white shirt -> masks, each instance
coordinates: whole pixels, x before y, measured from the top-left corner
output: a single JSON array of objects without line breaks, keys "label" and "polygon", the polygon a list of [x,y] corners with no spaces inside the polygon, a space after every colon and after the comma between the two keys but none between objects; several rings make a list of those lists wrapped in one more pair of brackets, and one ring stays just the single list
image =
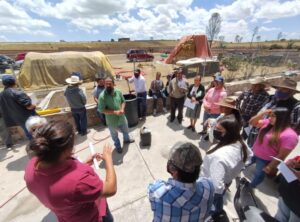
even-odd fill
[{"label": "white shirt", "polygon": [[193,96],[193,94],[196,95],[197,93],[197,89],[198,91],[199,86],[193,86],[192,90],[190,92],[190,96]]},{"label": "white shirt", "polygon": [[[200,175],[212,179],[215,189],[215,193],[222,194],[225,188],[225,184],[229,184],[234,178],[238,176],[241,170],[245,164],[242,160],[242,151],[240,141],[232,144],[222,147],[212,153],[207,155],[204,157]],[[248,162],[253,154],[251,150],[247,146]],[[216,146],[214,144],[210,149]]]},{"label": "white shirt", "polygon": [[145,80],[143,76],[141,75],[140,74],[139,78],[135,78],[135,76],[132,77],[128,79],[129,83],[134,83],[136,93],[140,93],[148,91],[147,90]]}]

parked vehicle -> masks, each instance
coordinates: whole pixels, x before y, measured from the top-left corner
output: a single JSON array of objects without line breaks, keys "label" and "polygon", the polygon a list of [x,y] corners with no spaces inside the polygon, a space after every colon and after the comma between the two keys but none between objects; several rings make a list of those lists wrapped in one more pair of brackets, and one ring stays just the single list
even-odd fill
[{"label": "parked vehicle", "polygon": [[18,53],[15,58],[15,61],[24,60],[27,53],[22,52],[24,53]]},{"label": "parked vehicle", "polygon": [[0,55],[0,73],[4,73],[6,69],[12,68],[11,67],[11,65],[14,66],[14,61],[9,57],[5,55]]},{"label": "parked vehicle", "polygon": [[14,69],[18,69],[16,70],[20,69],[24,62],[24,60],[17,60],[19,61],[15,61],[14,66],[13,65]]},{"label": "parked vehicle", "polygon": [[136,61],[142,61],[140,60],[147,61],[151,61],[155,58],[154,57],[153,55],[148,53],[144,50],[135,49],[132,49],[128,50],[126,55],[128,60],[131,62]]}]

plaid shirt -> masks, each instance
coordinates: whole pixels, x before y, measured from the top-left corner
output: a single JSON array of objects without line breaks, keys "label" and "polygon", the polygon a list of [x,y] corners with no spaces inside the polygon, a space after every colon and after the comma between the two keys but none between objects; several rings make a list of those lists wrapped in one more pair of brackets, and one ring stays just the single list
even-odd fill
[{"label": "plaid shirt", "polygon": [[249,91],[243,92],[237,99],[237,106],[240,110],[243,117],[245,121],[248,121],[252,116],[256,115],[259,110],[269,101],[269,94],[265,91],[264,90],[259,92],[259,93],[254,94],[250,89]]},{"label": "plaid shirt", "polygon": [[295,130],[298,135],[300,135],[300,102],[299,102],[297,103],[296,103],[291,113],[291,125],[294,130]]},{"label": "plaid shirt", "polygon": [[204,221],[205,218],[208,217],[213,201],[214,193],[214,189],[213,184],[210,179],[201,177],[194,183],[182,183],[173,179],[170,179],[166,182],[161,180],[158,180],[153,183],[149,185],[148,190],[149,197],[151,205],[151,208],[154,213],[154,222],[167,222],[197,222]]}]

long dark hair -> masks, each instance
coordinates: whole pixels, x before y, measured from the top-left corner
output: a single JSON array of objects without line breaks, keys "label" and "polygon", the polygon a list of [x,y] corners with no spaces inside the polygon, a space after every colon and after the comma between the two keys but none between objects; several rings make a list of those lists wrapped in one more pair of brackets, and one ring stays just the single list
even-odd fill
[{"label": "long dark hair", "polygon": [[49,163],[54,163],[59,160],[59,158],[64,151],[73,148],[74,142],[74,133],[73,126],[69,122],[63,121],[56,121],[54,122],[50,122],[39,128],[34,132],[33,138],[30,142],[28,146],[28,150],[32,152],[34,156],[37,156],[39,160]]},{"label": "long dark hair", "polygon": [[237,121],[241,128],[242,123],[242,119],[241,116],[240,111],[236,109],[232,109],[232,115],[234,115],[234,117],[235,117]]},{"label": "long dark hair", "polygon": [[240,129],[241,127],[239,122],[238,122],[233,114],[230,114],[219,119],[217,123],[221,125],[226,131],[225,135],[223,140],[218,142],[216,146],[212,149],[208,151],[207,150],[207,154],[210,154],[223,147],[224,146],[232,144],[238,141],[240,142],[242,146],[241,150],[241,154],[243,162],[246,162],[248,157],[247,148],[247,147],[242,138],[240,133]]},{"label": "long dark hair", "polygon": [[275,115],[276,119],[275,124],[273,125],[270,123],[265,127],[260,130],[258,137],[260,143],[264,142],[263,141],[263,139],[268,132],[272,131],[272,135],[270,140],[269,141],[269,145],[272,146],[279,146],[279,137],[281,132],[290,126],[290,118],[289,111],[287,108],[283,107],[279,107],[272,109],[272,113]]}]

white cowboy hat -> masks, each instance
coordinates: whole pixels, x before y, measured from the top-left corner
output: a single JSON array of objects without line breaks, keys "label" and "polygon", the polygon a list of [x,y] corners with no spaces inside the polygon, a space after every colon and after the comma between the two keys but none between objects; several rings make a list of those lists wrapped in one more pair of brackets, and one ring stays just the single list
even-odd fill
[{"label": "white cowboy hat", "polygon": [[250,81],[248,82],[253,85],[256,84],[261,84],[266,85],[266,82],[264,77],[257,77],[253,79],[248,80]]},{"label": "white cowboy hat", "polygon": [[234,98],[230,97],[226,97],[224,98],[219,102],[214,104],[217,105],[224,107],[227,107],[232,109],[236,109],[237,111],[236,104],[236,100]]},{"label": "white cowboy hat", "polygon": [[272,85],[273,88],[283,88],[291,90],[297,92],[295,93],[300,93],[300,92],[297,88],[297,82],[291,79],[287,78],[282,80],[277,84],[276,85]]},{"label": "white cowboy hat", "polygon": [[68,78],[65,80],[67,83],[72,85],[73,84],[77,84],[82,83],[82,79],[81,81],[78,76],[75,76],[73,75],[69,78]]}]

